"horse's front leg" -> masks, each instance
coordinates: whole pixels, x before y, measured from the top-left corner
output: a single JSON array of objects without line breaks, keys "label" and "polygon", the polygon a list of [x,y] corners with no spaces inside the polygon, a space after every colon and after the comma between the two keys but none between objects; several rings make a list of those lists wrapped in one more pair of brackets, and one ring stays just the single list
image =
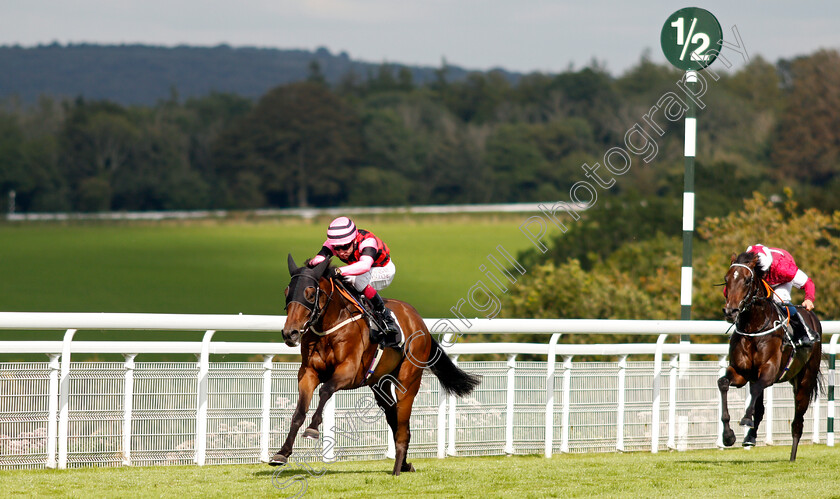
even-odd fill
[{"label": "horse's front leg", "polygon": [[349,361],[339,365],[335,370],[333,375],[327,382],[323,383],[319,391],[319,402],[310,424],[304,432],[304,437],[314,439],[320,438],[319,426],[321,425],[323,417],[323,411],[326,404],[336,391],[347,388],[351,388],[359,370],[359,363]]},{"label": "horse's front leg", "polygon": [[745,379],[736,373],[732,366],[727,367],[725,375],[718,379],[718,385],[721,396],[721,421],[723,425],[723,431],[722,436],[724,446],[728,447],[733,445],[736,441],[736,437],[734,432],[730,426],[730,416],[728,408],[728,402],[727,397],[729,388],[732,384],[737,387],[742,386],[746,383]]},{"label": "horse's front leg", "polygon": [[307,368],[301,368],[299,375],[299,396],[296,408],[293,414],[288,435],[283,446],[273,457],[269,459],[269,464],[274,465],[281,465],[286,463],[291,454],[295,439],[300,427],[304,422],[315,387],[318,385],[319,381],[317,374],[313,369]]}]

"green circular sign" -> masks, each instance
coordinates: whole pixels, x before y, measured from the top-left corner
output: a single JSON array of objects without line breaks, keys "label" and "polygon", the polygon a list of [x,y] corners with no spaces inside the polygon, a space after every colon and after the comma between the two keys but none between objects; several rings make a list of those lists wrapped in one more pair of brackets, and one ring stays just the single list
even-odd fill
[{"label": "green circular sign", "polygon": [[723,40],[721,26],[715,16],[705,9],[694,7],[688,7],[679,10],[670,15],[663,26],[661,34],[661,46],[668,61],[676,67],[683,70],[700,70],[710,65],[716,58],[719,53]]}]

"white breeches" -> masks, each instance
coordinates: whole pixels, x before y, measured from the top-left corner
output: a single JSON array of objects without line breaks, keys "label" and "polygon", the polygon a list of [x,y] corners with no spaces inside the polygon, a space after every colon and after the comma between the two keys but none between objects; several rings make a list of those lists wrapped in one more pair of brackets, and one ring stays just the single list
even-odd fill
[{"label": "white breeches", "polygon": [[780,302],[791,302],[791,290],[793,285],[793,281],[787,283],[778,285],[774,287],[774,301]]},{"label": "white breeches", "polygon": [[362,292],[368,284],[378,291],[383,289],[390,285],[395,275],[395,266],[392,259],[388,264],[382,267],[372,267],[370,271],[356,276],[345,276],[348,281],[354,286],[357,291]]}]

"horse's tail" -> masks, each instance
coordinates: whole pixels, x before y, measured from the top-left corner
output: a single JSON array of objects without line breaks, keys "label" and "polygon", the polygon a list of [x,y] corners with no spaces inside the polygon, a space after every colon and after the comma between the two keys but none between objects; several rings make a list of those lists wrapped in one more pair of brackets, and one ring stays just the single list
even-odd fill
[{"label": "horse's tail", "polygon": [[816,381],[813,386],[810,395],[809,393],[811,402],[816,402],[819,395],[825,395],[825,383],[822,377],[822,373],[820,369],[818,369],[816,375]]},{"label": "horse's tail", "polygon": [[[822,375],[821,368],[821,362],[818,362],[816,368],[815,381],[812,386],[809,395],[811,402],[816,402],[816,401],[820,395],[825,395],[825,382]],[[821,359],[821,355],[819,354],[816,356]],[[822,346],[819,342],[816,346]]]},{"label": "horse's tail", "polygon": [[818,317],[814,311],[807,311],[810,315],[813,323],[808,325],[817,333],[819,342],[815,344],[814,349],[819,348],[821,352],[816,352],[812,351],[812,356],[816,356],[820,360],[816,362],[816,370],[815,381],[810,391],[809,396],[811,402],[815,402],[820,395],[825,395],[825,381],[821,372],[822,346],[822,327]]},{"label": "horse's tail", "polygon": [[434,360],[429,367],[438,379],[446,394],[461,397],[470,393],[481,383],[481,376],[468,373],[457,367],[443,350],[436,340],[432,339],[432,349],[430,358]]}]

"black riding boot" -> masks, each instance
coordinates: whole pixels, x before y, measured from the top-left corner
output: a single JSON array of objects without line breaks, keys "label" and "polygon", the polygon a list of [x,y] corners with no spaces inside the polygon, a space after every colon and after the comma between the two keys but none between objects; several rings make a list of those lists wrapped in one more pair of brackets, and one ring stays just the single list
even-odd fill
[{"label": "black riding boot", "polygon": [[796,313],[791,316],[791,324],[793,331],[793,335],[792,342],[796,348],[806,347],[811,347],[816,339],[816,334],[810,330],[804,322],[800,314]]},{"label": "black riding boot", "polygon": [[385,347],[399,348],[399,330],[392,314],[386,309],[384,301],[377,292],[370,300],[373,306],[378,319],[384,325],[385,329],[377,338],[377,343],[381,344]]}]

